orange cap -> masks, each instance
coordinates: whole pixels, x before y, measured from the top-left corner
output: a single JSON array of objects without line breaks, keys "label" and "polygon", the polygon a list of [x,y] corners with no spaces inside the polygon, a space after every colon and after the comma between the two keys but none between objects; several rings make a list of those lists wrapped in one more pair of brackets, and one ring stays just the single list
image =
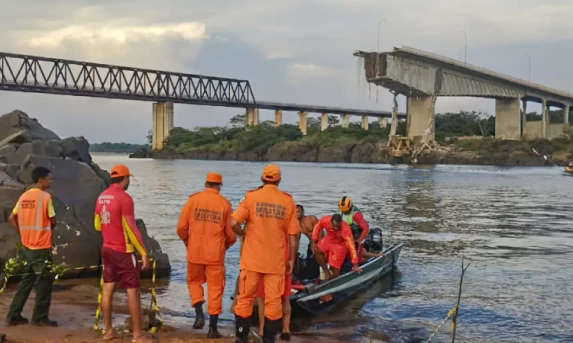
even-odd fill
[{"label": "orange cap", "polygon": [[129,176],[133,176],[130,172],[127,166],[123,165],[116,165],[111,169],[110,176],[112,178],[122,177]]},{"label": "orange cap", "polygon": [[206,180],[206,182],[223,184],[222,183],[222,181],[223,179],[221,174],[213,172],[209,172],[207,175]]},{"label": "orange cap", "polygon": [[267,181],[275,182],[280,180],[281,178],[281,171],[279,167],[273,164],[269,164],[263,169],[262,176],[261,175],[262,180]]}]

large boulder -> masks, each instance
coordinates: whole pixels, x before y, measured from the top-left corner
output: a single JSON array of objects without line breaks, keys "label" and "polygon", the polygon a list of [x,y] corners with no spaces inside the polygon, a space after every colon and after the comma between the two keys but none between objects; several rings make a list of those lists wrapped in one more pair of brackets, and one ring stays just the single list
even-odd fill
[{"label": "large boulder", "polygon": [[13,142],[22,143],[30,142],[38,140],[59,140],[60,138],[53,132],[40,125],[36,119],[31,119],[26,113],[16,110],[0,117],[0,141],[23,130],[24,132],[13,140]]},{"label": "large boulder", "polygon": [[[0,265],[15,254],[15,248],[19,238],[16,232],[7,222],[9,215],[21,194],[32,185],[31,173],[35,167],[42,166],[49,168],[52,172],[52,186],[49,190],[52,196],[56,215],[57,224],[53,232],[53,258],[55,263],[64,263],[73,268],[91,267],[101,265],[101,256],[102,236],[93,228],[95,202],[100,193],[110,184],[109,173],[94,163],[89,152],[89,143],[82,137],[74,137],[61,140],[52,132],[44,128],[34,119],[29,118],[24,112],[16,111],[0,117],[0,214]],[[137,220],[137,225],[142,233],[144,244],[152,257],[157,259],[157,277],[165,276],[170,274],[170,263],[167,255],[163,253],[157,241],[150,237],[142,220]],[[97,273],[95,269],[76,270],[65,277]]]}]

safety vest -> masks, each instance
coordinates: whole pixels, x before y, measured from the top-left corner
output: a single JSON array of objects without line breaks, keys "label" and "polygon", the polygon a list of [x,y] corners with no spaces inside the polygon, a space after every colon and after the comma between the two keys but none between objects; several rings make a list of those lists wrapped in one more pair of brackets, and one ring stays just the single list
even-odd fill
[{"label": "safety vest", "polygon": [[[355,213],[360,211],[354,204],[350,212],[346,217],[346,222],[350,227],[352,231],[354,240],[357,240],[360,236],[362,232],[361,228],[355,223],[354,222],[353,218]],[[344,215],[340,209],[339,208],[338,213],[339,214],[344,217]]]},{"label": "safety vest", "polygon": [[51,196],[49,193],[36,189],[30,189],[21,196],[18,203],[18,221],[20,232],[22,245],[32,250],[47,249],[51,248],[52,233],[51,228],[51,222],[48,216],[48,207]]}]

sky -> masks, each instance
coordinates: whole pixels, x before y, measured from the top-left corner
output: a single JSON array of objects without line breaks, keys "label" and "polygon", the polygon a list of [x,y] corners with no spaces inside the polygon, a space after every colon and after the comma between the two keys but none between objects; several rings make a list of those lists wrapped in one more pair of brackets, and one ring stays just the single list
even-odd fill
[{"label": "sky", "polygon": [[[353,53],[357,50],[386,51],[405,45],[464,60],[465,31],[467,38],[467,62],[528,80],[529,61],[527,55],[531,56],[531,81],[568,91],[573,80],[573,22],[569,17],[573,10],[573,1],[567,0],[403,0],[399,1],[379,0],[166,0],[162,1],[140,0],[91,1],[87,0],[38,0],[12,1],[2,0],[0,15],[0,51],[198,74],[245,79],[249,80],[256,100],[272,101],[377,110],[391,110],[392,99],[387,90],[379,87],[377,100],[375,88],[366,85]],[[93,143],[106,141],[144,143],[146,134],[151,127],[152,105],[146,102],[7,92],[0,92],[0,114],[19,108],[62,137],[83,136]],[[225,126],[232,115],[245,113],[242,109],[175,104],[175,127]],[[439,98],[436,112],[472,110],[494,114],[495,100],[464,98]],[[284,122],[295,123],[299,117],[293,112],[283,114]],[[273,120],[272,111],[260,111],[260,120]],[[399,111],[405,111],[405,102],[401,98]],[[537,110],[531,103],[527,110]]]}]

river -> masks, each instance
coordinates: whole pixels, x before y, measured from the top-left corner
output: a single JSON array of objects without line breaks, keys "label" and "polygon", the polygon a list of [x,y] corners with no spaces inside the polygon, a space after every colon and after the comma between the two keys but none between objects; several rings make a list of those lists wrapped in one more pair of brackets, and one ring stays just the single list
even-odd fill
[{"label": "river", "polygon": [[[462,258],[471,263],[465,277],[457,332],[458,342],[573,342],[571,323],[573,312],[570,284],[573,279],[571,256],[573,241],[573,203],[569,200],[573,179],[562,174],[560,168],[508,168],[465,166],[412,167],[383,165],[280,163],[284,179],[279,187],[292,194],[296,202],[304,205],[307,214],[322,216],[335,210],[339,196],[348,194],[362,210],[371,226],[382,226],[386,243],[405,242],[398,264],[398,272],[380,282],[370,291],[351,301],[346,309],[327,318],[318,318],[310,323],[293,323],[293,332],[301,331],[301,335],[325,335],[340,341],[360,341],[365,337],[384,337],[391,342],[424,342],[454,305],[457,297]],[[225,177],[222,192],[235,207],[248,189],[258,188],[263,163],[214,161],[129,159],[124,155],[93,154],[94,160],[103,168],[109,170],[114,163],[126,163],[135,175],[129,190],[135,201],[137,217],[145,220],[150,233],[170,256],[173,270],[170,280],[161,288],[158,301],[163,311],[172,318],[192,317],[186,283],[185,249],[175,232],[179,212],[189,195],[202,189],[207,171],[218,171]],[[228,311],[239,264],[239,245],[235,244],[227,253],[227,284],[222,319],[231,321],[233,317]],[[449,342],[450,328],[449,322],[432,342]],[[301,251],[308,241],[303,238]]]}]

